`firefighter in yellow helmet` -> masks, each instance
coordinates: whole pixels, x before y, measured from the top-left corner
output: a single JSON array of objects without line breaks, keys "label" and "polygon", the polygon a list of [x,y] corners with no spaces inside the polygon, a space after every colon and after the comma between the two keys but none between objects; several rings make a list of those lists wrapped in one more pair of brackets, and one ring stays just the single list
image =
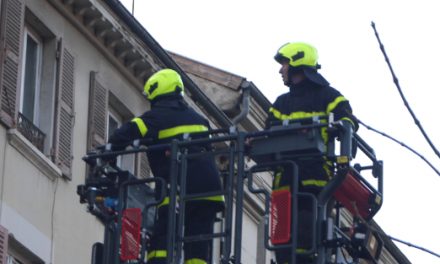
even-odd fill
[{"label": "firefighter in yellow helmet", "polygon": [[[209,122],[187,105],[183,98],[184,86],[180,76],[177,72],[171,69],[163,69],[152,75],[145,84],[144,93],[151,104],[151,110],[133,119],[116,130],[108,141],[116,146],[138,139],[150,139],[159,144],[164,144],[189,133],[192,138],[198,138],[198,133],[210,130]],[[213,233],[213,226],[216,213],[224,208],[224,198],[221,194],[195,199],[187,202],[185,207],[185,236],[192,236]],[[209,155],[188,160],[187,181],[187,193],[192,194],[213,192],[221,190],[220,177],[213,157]],[[168,252],[166,242],[169,196],[158,206],[151,244],[148,249],[147,264],[165,264]],[[208,259],[211,240],[186,242],[184,246],[185,252],[185,264],[202,264],[211,263]],[[147,155],[154,177],[161,177],[168,181],[170,173],[170,161],[168,152],[163,150],[151,152]],[[212,148],[208,145],[190,148],[190,153]]]},{"label": "firefighter in yellow helmet", "polygon": [[[269,109],[266,124],[267,128],[280,121],[326,116],[333,112],[335,120],[342,120],[351,124],[356,131],[358,127],[357,119],[353,116],[349,101],[338,91],[330,86],[328,81],[319,73],[318,54],[316,48],[309,44],[301,42],[295,42],[286,44],[279,48],[274,58],[281,66],[279,72],[285,85],[290,88],[288,92],[279,96]],[[303,160],[297,159],[293,161],[298,165],[299,185],[299,191],[317,195],[327,183],[334,173],[332,163],[322,157],[314,159]],[[298,209],[298,234],[297,263],[312,263],[310,257],[301,254],[312,247],[312,237],[311,230],[313,222],[310,202],[302,200],[299,196]],[[290,186],[292,178],[287,172],[279,171],[275,173],[273,184],[273,192]],[[275,252],[278,264],[290,263],[290,249],[282,249]],[[321,134],[326,143],[326,129]]]}]

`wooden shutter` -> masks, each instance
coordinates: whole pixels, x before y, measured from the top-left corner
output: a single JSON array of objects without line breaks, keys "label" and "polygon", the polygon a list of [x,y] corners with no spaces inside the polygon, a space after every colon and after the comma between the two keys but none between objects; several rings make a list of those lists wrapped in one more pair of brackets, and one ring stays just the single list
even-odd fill
[{"label": "wooden shutter", "polygon": [[74,121],[74,81],[75,59],[71,52],[64,47],[63,46],[61,41],[58,42],[58,59],[57,98],[56,126],[55,147],[55,162],[62,171],[63,175],[71,180],[72,158],[73,160],[72,145]]},{"label": "wooden shutter", "polygon": [[108,119],[108,91],[97,78],[97,73],[92,71],[90,74],[89,108],[88,127],[88,150],[94,149],[98,146],[106,144],[107,125]]},{"label": "wooden shutter", "polygon": [[8,250],[8,241],[9,237],[8,230],[2,226],[0,224],[0,264],[7,264]]},{"label": "wooden shutter", "polygon": [[2,0],[1,4],[0,37],[0,119],[8,128],[14,125],[16,120],[17,94],[20,83],[21,47],[23,36],[24,14],[24,4],[22,0]]}]

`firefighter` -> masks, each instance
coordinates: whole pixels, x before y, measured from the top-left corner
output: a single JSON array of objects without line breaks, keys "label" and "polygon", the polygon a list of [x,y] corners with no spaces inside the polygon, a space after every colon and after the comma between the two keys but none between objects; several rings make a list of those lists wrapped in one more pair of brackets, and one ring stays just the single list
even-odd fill
[{"label": "firefighter", "polygon": [[[151,104],[151,110],[133,119],[116,130],[108,141],[114,145],[120,145],[138,139],[150,139],[159,144],[168,143],[177,138],[181,138],[185,134],[189,134],[193,138],[197,138],[197,133],[205,132],[210,129],[209,122],[187,105],[183,98],[184,88],[180,75],[172,69],[163,69],[152,75],[145,84],[144,93]],[[185,236],[191,236],[213,233],[213,225],[217,212],[223,209],[225,199],[222,195],[197,198],[187,202],[185,207]],[[194,159],[188,159],[187,182],[187,193],[192,194],[212,192],[221,190],[220,177],[213,157],[208,155]],[[166,263],[167,253],[167,245],[166,241],[169,197],[169,196],[158,206],[153,233],[147,256],[147,264],[159,264]],[[184,243],[184,250],[185,264],[202,264],[209,263],[211,240]],[[156,150],[148,154],[149,163],[154,176],[164,178],[168,183],[170,172],[170,150]],[[209,144],[190,148],[188,152],[196,152],[210,150]]]},{"label": "firefighter", "polygon": [[[298,119],[327,116],[332,112],[335,120],[340,120],[350,123],[356,131],[358,127],[357,119],[353,116],[349,101],[338,91],[330,86],[328,81],[317,71],[320,67],[318,63],[318,52],[311,44],[296,42],[283,45],[276,53],[275,60],[282,65],[279,72],[285,85],[290,88],[288,92],[279,96],[269,110],[266,126],[269,127],[278,121]],[[298,165],[299,191],[318,195],[334,172],[332,163],[323,157],[314,159],[297,159],[293,160]],[[312,238],[311,231],[313,223],[311,202],[299,197],[298,204],[298,232],[297,263],[310,263],[311,258],[300,254],[312,247]],[[280,169],[275,174],[273,184],[273,191],[289,188],[292,179],[288,173]],[[275,250],[276,259],[278,264],[289,263],[291,254],[289,249]],[[325,143],[327,140],[327,130],[322,130],[321,135]]]}]

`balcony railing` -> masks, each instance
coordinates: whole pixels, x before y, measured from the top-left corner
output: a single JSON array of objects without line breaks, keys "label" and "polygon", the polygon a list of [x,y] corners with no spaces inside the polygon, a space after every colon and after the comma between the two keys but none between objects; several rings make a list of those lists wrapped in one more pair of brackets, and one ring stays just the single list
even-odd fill
[{"label": "balcony railing", "polygon": [[43,152],[44,148],[44,143],[45,137],[46,135],[27,118],[21,113],[18,113],[18,117],[17,128],[20,133],[26,138],[36,147],[41,151]]}]

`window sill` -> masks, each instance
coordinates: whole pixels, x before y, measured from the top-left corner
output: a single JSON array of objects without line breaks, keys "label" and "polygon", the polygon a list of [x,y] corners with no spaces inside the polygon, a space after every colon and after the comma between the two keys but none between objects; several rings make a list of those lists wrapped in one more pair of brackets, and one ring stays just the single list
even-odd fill
[{"label": "window sill", "polygon": [[39,150],[22,135],[18,130],[14,129],[9,129],[7,133],[8,133],[8,140],[10,145],[12,146],[31,162],[45,175],[50,179],[54,181],[57,177],[61,177],[62,175],[61,169],[60,169],[48,158]]}]

